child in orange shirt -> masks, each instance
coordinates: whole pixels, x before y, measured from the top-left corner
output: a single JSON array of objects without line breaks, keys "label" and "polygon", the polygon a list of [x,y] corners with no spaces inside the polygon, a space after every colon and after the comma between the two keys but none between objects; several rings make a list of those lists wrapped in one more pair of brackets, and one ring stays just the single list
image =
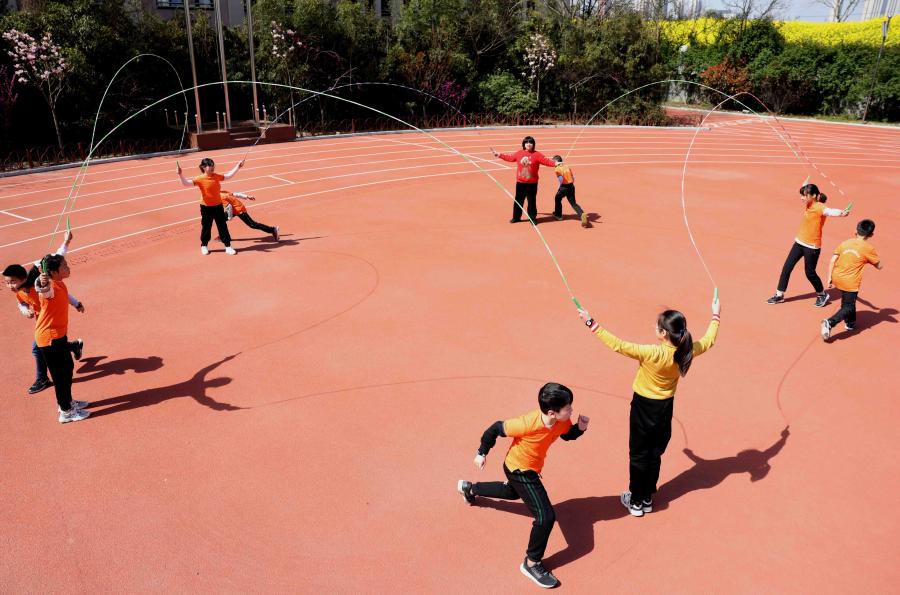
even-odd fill
[{"label": "child in orange shirt", "polygon": [[40,308],[35,327],[35,341],[45,360],[54,383],[60,423],[80,421],[89,417],[89,412],[83,410],[89,403],[72,399],[71,389],[74,364],[71,356],[67,337],[68,323],[68,291],[63,279],[70,277],[70,270],[64,256],[51,254],[44,257],[41,263],[42,272],[35,282],[35,288],[40,298]]},{"label": "child in orange shirt", "polygon": [[569,388],[557,383],[547,383],[539,390],[539,409],[509,420],[495,422],[484,432],[474,462],[477,469],[483,469],[487,455],[496,442],[498,436],[514,438],[502,465],[508,482],[471,482],[463,480],[458,481],[458,490],[470,505],[474,505],[478,496],[511,500],[522,499],[535,517],[525,558],[520,568],[521,572],[543,588],[553,588],[560,583],[541,563],[555,520],[555,513],[540,476],[548,448],[559,437],[567,441],[577,439],[587,428],[590,419],[580,414],[576,424],[571,423],[573,394]]},{"label": "child in orange shirt", "polygon": [[576,213],[580,217],[582,227],[587,228],[588,224],[587,214],[583,210],[577,203],[575,198],[574,173],[569,166],[563,164],[563,160],[560,155],[556,155],[552,158],[556,164],[555,170],[559,183],[559,187],[554,199],[554,210],[553,215],[558,220],[562,220],[562,199],[565,197]]},{"label": "child in orange shirt", "polygon": [[875,248],[867,242],[874,234],[875,222],[865,218],[857,224],[856,237],[845,241],[836,248],[829,264],[828,287],[836,287],[842,291],[841,309],[830,318],[821,322],[821,337],[827,341],[830,337],[831,331],[842,319],[848,331],[853,330],[856,322],[856,302],[861,284],[863,271],[866,264],[870,264],[880,271],[883,267]]},{"label": "child in orange shirt", "polygon": [[272,235],[275,240],[279,241],[279,228],[270,226],[257,222],[251,218],[244,205],[240,199],[255,200],[255,197],[242,193],[233,193],[223,190],[221,193],[221,199],[225,208],[226,216],[229,221],[235,215],[248,226],[253,229],[261,230]]},{"label": "child in orange shirt", "polygon": [[229,255],[235,255],[236,251],[231,246],[231,240],[227,225],[227,220],[221,199],[220,182],[232,178],[242,166],[244,161],[240,161],[233,169],[223,175],[215,172],[215,165],[212,159],[204,157],[199,166],[202,174],[189,180],[183,176],[181,167],[177,164],[177,172],[182,184],[187,187],[197,186],[201,193],[201,202],[200,206],[201,218],[201,255],[209,254],[208,243],[211,237],[211,229],[213,221],[215,221],[220,238],[226,247],[225,252]]},{"label": "child in orange shirt", "polygon": [[[11,264],[4,269],[2,274],[7,288],[14,293],[20,313],[27,318],[35,319],[40,310],[40,304],[38,295],[34,288],[34,283],[40,273],[39,267],[40,261],[32,263],[31,269],[27,271],[21,264]],[[36,373],[34,382],[27,390],[27,394],[35,394],[44,390],[52,384],[48,376],[46,363],[36,343],[33,341],[32,350]],[[73,353],[76,359],[80,359],[84,345],[81,339],[69,343],[69,348]],[[64,240],[62,244],[54,254],[65,255],[72,240],[72,232],[66,232]],[[84,313],[84,308],[80,301],[69,293],[69,303],[80,312]]]},{"label": "child in orange shirt", "polygon": [[767,299],[768,304],[783,303],[791,272],[801,258],[804,260],[807,279],[811,282],[817,295],[815,307],[823,307],[829,302],[829,297],[816,271],[816,267],[821,249],[822,231],[826,217],[846,217],[849,213],[843,210],[827,208],[823,205],[828,198],[813,184],[807,184],[800,188],[800,194],[805,204],[805,210],[798,234],[783,266],[776,292],[773,296]]}]

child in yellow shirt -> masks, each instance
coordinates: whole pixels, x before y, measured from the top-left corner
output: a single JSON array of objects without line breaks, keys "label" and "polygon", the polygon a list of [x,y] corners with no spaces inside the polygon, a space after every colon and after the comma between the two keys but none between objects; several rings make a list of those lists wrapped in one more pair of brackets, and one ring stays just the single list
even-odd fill
[{"label": "child in yellow shirt", "polygon": [[652,496],[656,492],[661,465],[661,458],[671,437],[671,425],[674,407],[674,397],[679,378],[686,375],[694,358],[706,352],[715,342],[720,322],[720,302],[715,298],[712,304],[712,319],[704,337],[698,342],[693,341],[683,313],[668,309],[657,316],[656,333],[659,344],[643,345],[626,342],[608,332],[584,310],[580,309],[579,313],[593,334],[614,351],[639,361],[639,367],[633,386],[633,398],[631,402],[629,448],[630,470],[629,490],[622,493],[620,500],[632,516],[639,517],[652,511]]}]

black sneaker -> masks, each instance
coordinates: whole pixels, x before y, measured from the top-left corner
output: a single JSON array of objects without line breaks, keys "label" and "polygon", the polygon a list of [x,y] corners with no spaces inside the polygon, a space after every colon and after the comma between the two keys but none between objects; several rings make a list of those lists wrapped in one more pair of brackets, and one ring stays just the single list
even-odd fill
[{"label": "black sneaker", "polygon": [[562,215],[558,215],[554,214],[553,217],[558,221],[562,221],[563,219]]},{"label": "black sneaker", "polygon": [[43,379],[39,379],[34,382],[28,390],[28,394],[35,394],[40,392],[52,386],[52,383],[49,379],[45,378]]},{"label": "black sneaker", "polygon": [[553,588],[559,585],[559,580],[549,571],[543,567],[542,562],[539,562],[533,566],[529,566],[527,558],[523,562],[520,567],[521,572],[535,582],[539,586],[543,588]]},{"label": "black sneaker", "polygon": [[823,294],[818,294],[815,303],[815,307],[819,307],[819,308],[823,307],[828,304],[830,300],[830,296],[826,293],[821,293]]},{"label": "black sneaker", "polygon": [[[643,517],[644,511],[642,504],[638,502],[632,502],[631,497],[632,495],[630,491],[621,493],[620,500],[622,504],[632,516],[639,517]],[[651,511],[652,509],[652,503],[651,505]]]},{"label": "black sneaker", "polygon": [[644,513],[648,513],[652,512],[653,508],[652,498],[650,499],[644,499],[641,503],[642,509]]},{"label": "black sneaker", "polygon": [[854,330],[855,326],[855,324],[853,324],[845,322],[845,327],[847,331],[850,331]]},{"label": "black sneaker", "polygon": [[518,223],[522,220],[520,219],[519,219],[514,218],[510,219],[509,223]]},{"label": "black sneaker", "polygon": [[782,303],[785,301],[784,296],[783,294],[780,295],[776,293],[776,294],[766,300],[766,303],[771,304],[775,304]]},{"label": "black sneaker", "polygon": [[466,501],[470,505],[474,505],[476,500],[476,496],[472,492],[472,483],[468,481],[464,480],[459,480],[458,485],[458,492],[463,495]]},{"label": "black sneaker", "polygon": [[80,360],[82,356],[84,344],[82,339],[79,338],[71,344],[71,349],[75,360]]}]

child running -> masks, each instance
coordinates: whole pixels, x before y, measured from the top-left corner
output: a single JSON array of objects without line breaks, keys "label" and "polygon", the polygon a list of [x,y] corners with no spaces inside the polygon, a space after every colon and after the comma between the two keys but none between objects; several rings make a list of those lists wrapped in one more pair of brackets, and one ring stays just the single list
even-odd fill
[{"label": "child running", "polygon": [[805,184],[799,191],[805,206],[804,216],[795,240],[783,266],[776,292],[773,296],[767,299],[768,304],[784,303],[784,295],[793,269],[802,257],[804,261],[806,277],[811,283],[817,295],[815,307],[824,307],[830,299],[816,270],[821,248],[822,232],[826,217],[846,217],[850,213],[845,210],[826,208],[824,204],[827,199],[826,195],[820,193],[816,184]]},{"label": "child running", "polygon": [[[4,269],[2,274],[6,285],[15,295],[20,313],[27,318],[35,319],[40,311],[40,302],[34,284],[40,273],[39,267],[40,261],[36,261],[28,271],[20,264],[11,264]],[[32,350],[36,373],[34,382],[27,390],[27,394],[35,394],[44,390],[52,384],[48,376],[46,363],[38,348],[37,343],[33,341]],[[84,344],[82,338],[68,343],[69,349],[74,355],[76,360],[81,358]],[[72,232],[66,232],[64,241],[54,254],[65,255],[72,240]],[[69,293],[68,302],[80,312],[84,313],[84,307],[76,297]]]},{"label": "child running", "polygon": [[875,225],[873,220],[865,219],[858,223],[856,230],[856,237],[845,241],[836,248],[829,263],[828,288],[835,287],[842,291],[841,308],[831,318],[823,320],[821,324],[821,337],[827,341],[830,337],[832,329],[843,320],[847,331],[854,330],[856,322],[856,302],[861,284],[864,266],[870,264],[880,271],[883,267],[875,248],[867,241],[874,235]]},{"label": "child running", "polygon": [[491,147],[493,155],[505,161],[517,163],[516,188],[512,219],[509,223],[518,223],[521,219],[522,207],[527,200],[527,213],[531,221],[536,225],[537,211],[536,202],[539,166],[543,165],[554,168],[557,164],[535,150],[536,146],[535,139],[527,135],[522,142],[522,150],[511,153],[499,153]]},{"label": "child running", "polygon": [[715,298],[712,304],[712,319],[704,336],[698,343],[693,341],[683,313],[668,309],[657,316],[656,333],[659,344],[643,345],[626,342],[614,336],[591,317],[586,310],[579,310],[579,314],[594,335],[616,352],[639,361],[639,368],[633,384],[633,397],[631,403],[629,445],[630,473],[629,490],[622,493],[620,501],[632,516],[639,517],[652,511],[652,497],[656,493],[662,458],[671,437],[671,425],[674,408],[674,397],[680,376],[686,376],[694,358],[709,350],[715,342],[720,321],[720,302]]},{"label": "child running", "polygon": [[70,270],[64,256],[49,253],[41,262],[42,271],[35,283],[35,288],[39,296],[40,308],[35,329],[35,341],[46,363],[54,383],[60,423],[80,421],[89,417],[89,412],[83,410],[89,403],[72,399],[71,389],[74,366],[71,356],[67,337],[68,325],[68,292],[64,280],[70,276]]},{"label": "child running", "polygon": [[551,588],[560,584],[555,576],[543,566],[542,561],[551,531],[555,522],[555,513],[540,476],[548,448],[559,437],[567,441],[577,439],[587,429],[589,418],[580,414],[575,425],[571,423],[573,392],[562,384],[546,383],[540,390],[538,397],[539,408],[519,417],[493,423],[483,434],[474,462],[476,468],[483,469],[487,455],[496,442],[498,436],[514,438],[502,465],[507,482],[471,482],[463,480],[458,481],[458,490],[470,505],[474,505],[478,496],[511,500],[522,499],[535,518],[531,532],[525,559],[520,567],[522,573],[543,588]]},{"label": "child running", "polygon": [[201,255],[209,255],[208,243],[211,237],[212,222],[215,221],[220,238],[224,244],[226,254],[235,256],[236,252],[231,246],[231,240],[227,226],[227,221],[221,198],[220,182],[232,178],[243,165],[243,160],[236,164],[234,168],[223,175],[215,172],[215,165],[212,159],[204,158],[200,163],[201,175],[188,180],[183,176],[181,166],[177,163],[177,172],[182,184],[187,187],[197,186],[201,193],[201,202],[200,206],[201,218]]},{"label": "child running", "polygon": [[248,226],[251,228],[260,230],[272,235],[275,240],[279,241],[279,228],[270,226],[257,222],[251,218],[244,205],[240,199],[251,200],[255,200],[255,197],[242,193],[233,193],[223,190],[220,195],[224,206],[228,221],[235,215]]},{"label": "child running", "polygon": [[553,214],[556,220],[562,220],[562,199],[565,197],[576,213],[579,217],[583,228],[588,228],[588,222],[587,215],[577,203],[575,197],[574,174],[572,170],[569,166],[563,164],[563,158],[559,155],[555,155],[552,160],[556,163],[555,170],[559,183],[559,187],[554,199],[554,210]]}]

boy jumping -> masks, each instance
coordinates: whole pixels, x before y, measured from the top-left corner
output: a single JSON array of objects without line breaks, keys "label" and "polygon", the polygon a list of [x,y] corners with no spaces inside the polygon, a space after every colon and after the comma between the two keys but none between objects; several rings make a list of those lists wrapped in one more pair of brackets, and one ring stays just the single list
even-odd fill
[{"label": "boy jumping", "polygon": [[831,331],[842,319],[848,331],[853,330],[856,322],[856,302],[861,284],[863,270],[866,264],[871,264],[880,271],[883,266],[875,249],[868,241],[874,234],[875,224],[872,220],[864,219],[857,224],[856,237],[842,242],[834,251],[829,266],[828,287],[836,287],[842,291],[841,308],[831,318],[823,320],[821,324],[821,337],[827,341],[830,337]]},{"label": "boy jumping", "polygon": [[560,584],[555,576],[541,564],[549,537],[555,522],[555,513],[540,476],[548,448],[559,437],[567,441],[577,439],[587,429],[589,418],[580,414],[575,425],[571,423],[573,392],[563,385],[551,382],[544,385],[539,392],[539,408],[516,418],[495,422],[484,432],[474,462],[477,469],[483,469],[487,455],[499,436],[514,438],[503,464],[507,482],[471,482],[464,480],[458,481],[458,490],[470,505],[474,505],[478,496],[511,500],[522,499],[535,517],[524,561],[520,567],[521,572],[542,588],[552,588]]},{"label": "boy jumping", "polygon": [[563,163],[563,159],[560,155],[556,155],[552,158],[556,164],[555,173],[559,182],[559,187],[554,200],[554,210],[553,214],[556,220],[562,220],[562,199],[566,198],[580,219],[582,227],[588,228],[588,220],[587,215],[577,203],[575,198],[574,173],[571,168]]}]

